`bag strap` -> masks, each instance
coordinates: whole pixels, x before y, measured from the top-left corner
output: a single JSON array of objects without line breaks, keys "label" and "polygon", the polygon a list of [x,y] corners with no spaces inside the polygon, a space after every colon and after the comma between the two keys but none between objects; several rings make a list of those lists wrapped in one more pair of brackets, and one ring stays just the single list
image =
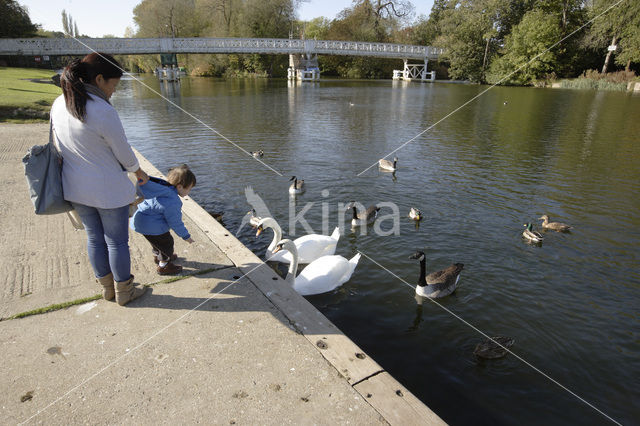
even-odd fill
[{"label": "bag strap", "polygon": [[49,142],[56,151],[57,155],[61,158],[61,152],[58,145],[57,141],[57,137],[54,137],[54,130],[53,125],[51,117],[50,120]]}]

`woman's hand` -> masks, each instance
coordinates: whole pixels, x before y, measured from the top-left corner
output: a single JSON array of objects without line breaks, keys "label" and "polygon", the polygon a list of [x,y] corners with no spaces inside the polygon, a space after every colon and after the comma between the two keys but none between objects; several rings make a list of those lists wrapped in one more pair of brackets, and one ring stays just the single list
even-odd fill
[{"label": "woman's hand", "polygon": [[134,172],[138,181],[139,186],[140,185],[143,185],[147,183],[149,179],[149,177],[140,167],[138,170]]}]

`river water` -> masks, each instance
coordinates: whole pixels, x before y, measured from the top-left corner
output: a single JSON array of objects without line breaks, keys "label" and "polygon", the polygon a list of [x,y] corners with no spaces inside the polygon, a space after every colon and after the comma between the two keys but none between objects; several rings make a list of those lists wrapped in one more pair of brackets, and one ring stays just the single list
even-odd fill
[{"label": "river water", "polygon": [[[272,237],[271,231],[256,239],[251,229],[240,222],[251,207],[244,196],[248,185],[262,198],[287,235],[305,235],[301,221],[290,227],[289,219],[300,212],[314,232],[329,234],[335,226],[343,227],[337,253],[349,258],[359,250],[363,255],[351,280],[336,291],[307,299],[414,394],[450,424],[604,424],[613,419],[624,424],[638,424],[640,407],[640,96],[625,93],[496,87],[484,93],[488,86],[333,80],[301,84],[283,81],[186,78],[177,86],[146,77],[143,81],[171,101],[164,100],[137,81],[123,80],[113,99],[131,143],[162,171],[181,163],[189,163],[199,182],[190,195],[211,213],[224,213],[223,224],[261,258]],[[449,297],[417,304],[412,287],[418,281],[419,263],[407,258],[419,249],[426,253],[428,272],[459,262],[465,264],[457,291]],[[385,202],[378,228],[352,230],[341,207],[351,200],[367,205]],[[537,229],[542,214],[575,227],[570,234],[547,233],[542,246],[527,245],[521,238],[524,223],[532,221]],[[490,335],[514,338],[513,354],[497,360],[481,360],[472,355],[476,344],[485,339],[477,330]],[[400,146],[397,172],[393,175],[369,166]],[[306,181],[306,192],[292,200],[287,191],[292,174]],[[418,207],[426,217],[417,227],[407,216],[410,207]],[[264,149],[263,166],[234,145],[249,151]],[[471,103],[446,116],[479,94]],[[393,205],[400,213],[395,223]]]}]

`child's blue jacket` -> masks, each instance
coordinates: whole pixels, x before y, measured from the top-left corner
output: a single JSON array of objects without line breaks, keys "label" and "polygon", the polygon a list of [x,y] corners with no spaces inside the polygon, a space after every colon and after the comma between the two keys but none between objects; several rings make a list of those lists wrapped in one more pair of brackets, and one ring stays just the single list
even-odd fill
[{"label": "child's blue jacket", "polygon": [[151,178],[147,183],[139,187],[144,195],[145,200],[139,204],[136,211],[130,220],[130,227],[137,232],[146,235],[160,235],[165,233],[172,229],[177,235],[186,240],[190,235],[182,220],[182,203],[175,187],[163,180],[158,178]]}]

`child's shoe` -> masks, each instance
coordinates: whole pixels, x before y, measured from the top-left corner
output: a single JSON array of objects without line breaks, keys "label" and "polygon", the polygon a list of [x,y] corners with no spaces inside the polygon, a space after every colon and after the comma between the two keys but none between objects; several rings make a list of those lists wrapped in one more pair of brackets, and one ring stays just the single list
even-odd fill
[{"label": "child's shoe", "polygon": [[[172,254],[169,260],[170,262],[175,261],[178,257],[176,253]],[[157,264],[159,264],[159,260],[157,256],[154,252],[154,262]]]},{"label": "child's shoe", "polygon": [[181,272],[183,268],[179,265],[177,265],[171,262],[169,262],[164,266],[158,266],[157,269],[157,273],[160,275],[173,275],[177,274]]}]

